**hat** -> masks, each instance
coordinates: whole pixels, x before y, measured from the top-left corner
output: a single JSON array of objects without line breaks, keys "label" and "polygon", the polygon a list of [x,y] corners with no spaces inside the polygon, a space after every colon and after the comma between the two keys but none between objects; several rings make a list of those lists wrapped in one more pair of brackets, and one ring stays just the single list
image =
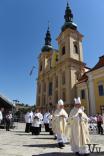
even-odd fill
[{"label": "hat", "polygon": [[79,96],[78,98],[74,98],[75,104],[81,104],[81,101]]},{"label": "hat", "polygon": [[58,105],[64,105],[64,103],[62,99],[61,98],[58,102]]}]

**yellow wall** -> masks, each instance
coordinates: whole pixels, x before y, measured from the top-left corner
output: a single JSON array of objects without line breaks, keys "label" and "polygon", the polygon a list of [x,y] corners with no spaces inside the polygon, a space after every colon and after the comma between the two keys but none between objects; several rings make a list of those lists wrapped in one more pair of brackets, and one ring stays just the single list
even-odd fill
[{"label": "yellow wall", "polygon": [[[103,86],[104,84],[104,76],[99,77],[101,78],[97,78],[93,80],[94,82],[94,89],[95,97],[96,109],[96,113],[99,113],[97,112],[101,113],[100,106],[100,105],[104,105],[104,96],[99,96],[98,84],[101,82],[103,82]],[[98,72],[98,74],[99,74],[99,73]]]},{"label": "yellow wall", "polygon": [[88,93],[87,84],[85,83],[81,83],[77,85],[77,96],[81,97],[81,90],[84,89],[85,91],[86,96],[85,99],[81,99],[81,103],[83,107],[84,106],[86,113],[90,112],[87,110],[89,109],[88,106],[89,105],[88,98]]}]

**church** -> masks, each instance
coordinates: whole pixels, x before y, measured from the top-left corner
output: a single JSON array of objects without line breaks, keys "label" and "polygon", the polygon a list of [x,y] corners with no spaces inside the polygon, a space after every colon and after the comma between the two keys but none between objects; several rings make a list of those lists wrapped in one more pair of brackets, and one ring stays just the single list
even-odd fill
[{"label": "church", "polygon": [[77,89],[76,85],[78,81],[84,73],[88,71],[89,69],[83,61],[83,45],[82,47],[83,36],[78,30],[77,26],[73,21],[73,14],[71,9],[68,3],[67,4],[65,12],[64,19],[65,20],[63,26],[61,27],[61,31],[58,37],[57,36],[58,49],[54,49],[51,43],[51,37],[50,28],[48,27],[45,38],[45,43],[41,50],[41,52],[39,56],[39,67],[38,71],[37,90],[36,105],[37,107],[42,109],[43,111],[46,107],[51,109],[56,107],[55,106],[60,98],[64,101],[66,109],[70,110],[73,105],[74,101],[73,99],[78,96],[77,95]]}]

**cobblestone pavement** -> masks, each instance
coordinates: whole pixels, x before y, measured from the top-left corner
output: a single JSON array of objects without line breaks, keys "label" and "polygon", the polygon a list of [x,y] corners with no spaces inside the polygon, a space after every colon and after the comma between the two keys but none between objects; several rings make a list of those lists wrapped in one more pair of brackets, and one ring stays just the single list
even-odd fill
[{"label": "cobblestone pavement", "polygon": [[[18,124],[16,128],[15,129],[8,132],[7,132],[4,130],[0,130],[0,156],[37,156],[35,155],[40,156],[74,156],[74,155],[71,151],[70,144],[66,145],[63,150],[58,148],[57,147],[56,141],[53,139],[54,137],[47,134],[49,133],[41,132],[42,133],[38,136],[33,136],[30,134],[28,134],[24,133],[25,125],[26,124]],[[101,149],[101,153],[94,153],[90,155],[93,156],[104,156],[104,136],[98,135],[91,135],[91,139],[93,143],[97,143],[102,147]]]}]

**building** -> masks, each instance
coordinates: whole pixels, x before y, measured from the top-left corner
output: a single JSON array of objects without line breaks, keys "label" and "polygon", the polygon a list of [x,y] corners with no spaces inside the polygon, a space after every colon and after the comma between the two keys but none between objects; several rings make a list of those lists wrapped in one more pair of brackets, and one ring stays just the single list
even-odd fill
[{"label": "building", "polygon": [[80,96],[82,100],[82,104],[84,105],[85,109],[86,110],[88,114],[90,114],[94,115],[98,113],[104,114],[104,55],[100,57],[99,56],[99,60],[97,64],[91,69],[87,72],[81,77],[76,85],[77,91],[78,96]]},{"label": "building", "polygon": [[83,36],[78,30],[77,26],[73,21],[73,14],[68,3],[67,4],[64,17],[65,21],[64,24],[61,29],[61,32],[57,38],[58,46],[58,50],[54,49],[51,44],[51,36],[49,26],[46,34],[45,41],[45,45],[42,47],[41,52],[39,56],[39,67],[37,85],[37,96],[36,105],[42,109],[48,107],[50,108],[55,106],[60,98],[64,100],[66,107],[71,107],[73,103],[73,99],[77,96],[77,92],[76,85],[77,82],[87,69],[84,62],[83,61],[83,51],[82,44]]},{"label": "building", "polygon": [[12,110],[15,106],[13,102],[14,101],[12,101],[5,96],[1,94],[0,95],[0,108],[4,108],[5,111],[10,110]]}]

